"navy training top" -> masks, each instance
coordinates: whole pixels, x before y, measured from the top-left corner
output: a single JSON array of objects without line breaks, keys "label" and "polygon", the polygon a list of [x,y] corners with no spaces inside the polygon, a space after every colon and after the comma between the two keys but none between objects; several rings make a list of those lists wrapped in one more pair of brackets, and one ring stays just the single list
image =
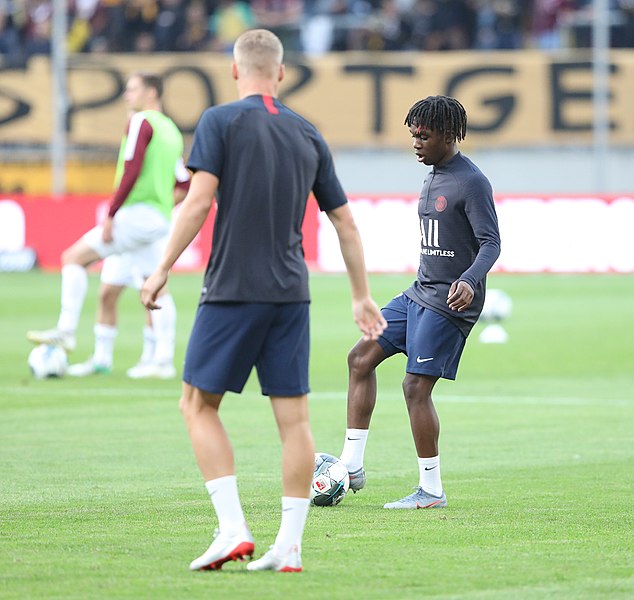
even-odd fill
[{"label": "navy training top", "polygon": [[212,251],[206,270],[201,302],[263,302],[284,303],[309,301],[308,272],[304,259],[301,229],[308,197],[312,190],[321,211],[329,211],[345,204],[347,199],[335,172],[331,154],[323,138],[314,126],[271,96],[252,95],[238,101],[209,108],[202,115],[196,128],[188,168],[194,171],[203,170],[218,177],[217,210],[214,227]]},{"label": "navy training top", "polygon": [[[421,236],[421,252],[417,279],[409,289],[404,292],[412,300],[437,312],[450,319],[467,336],[480,315],[484,303],[486,276],[500,254],[500,238],[497,219],[490,182],[472,161],[459,152],[446,163],[433,168],[425,179],[419,200],[418,208]],[[446,303],[451,284],[459,279],[466,282],[474,289],[474,298],[470,306],[462,312],[452,311]]]}]

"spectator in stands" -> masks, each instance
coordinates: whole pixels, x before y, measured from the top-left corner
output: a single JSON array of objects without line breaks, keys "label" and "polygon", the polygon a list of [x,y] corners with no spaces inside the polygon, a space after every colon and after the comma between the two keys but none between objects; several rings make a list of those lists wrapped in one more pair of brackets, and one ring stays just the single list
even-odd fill
[{"label": "spectator in stands", "polygon": [[209,18],[209,29],[211,36],[211,49],[216,51],[225,52],[231,52],[237,38],[245,31],[253,27],[255,20],[250,5],[246,2],[238,0],[219,0],[217,5]]},{"label": "spectator in stands", "polygon": [[517,0],[480,0],[477,12],[477,20],[476,49],[485,50],[508,50],[517,49],[522,47],[523,12],[522,7],[526,7],[528,3],[522,3]]},{"label": "spectator in stands", "polygon": [[154,33],[156,44],[157,51],[173,51],[176,47],[177,40],[183,33],[186,23],[186,3],[181,0],[159,0],[159,11],[155,26]]},{"label": "spectator in stands", "polygon": [[[592,42],[593,0],[309,0],[103,0],[68,0],[69,19],[68,48],[70,52],[227,51],[241,32],[254,27],[264,27],[274,31],[290,51],[319,55],[329,51],[374,50],[510,50],[525,47],[549,48],[590,46]],[[20,65],[33,54],[49,54],[51,49],[52,0],[0,0],[0,51],[4,65]],[[634,0],[609,0],[612,47],[634,47]]]},{"label": "spectator in stands", "polygon": [[154,38],[154,33],[159,12],[158,2],[155,0],[128,0],[125,13],[127,26],[126,45],[128,50],[146,52],[154,50],[156,46],[156,42]]},{"label": "spectator in stands", "polygon": [[210,41],[210,34],[208,28],[208,14],[204,3],[200,0],[192,0],[186,9],[185,22],[185,28],[176,45],[176,50],[190,52],[208,50]]},{"label": "spectator in stands", "polygon": [[559,27],[565,14],[570,12],[573,8],[573,4],[571,0],[533,0],[530,31],[530,36],[531,44],[536,47],[544,50],[562,48],[562,41]]},{"label": "spectator in stands", "polygon": [[25,54],[27,58],[34,55],[49,55],[51,51],[52,15],[52,4],[47,0],[35,0],[28,3],[28,12],[29,24],[27,30],[27,36],[25,44]]},{"label": "spectator in stands", "polygon": [[623,14],[622,39],[621,47],[634,48],[634,0],[618,0],[619,7]]},{"label": "spectator in stands", "polygon": [[15,25],[14,22],[10,4],[5,0],[0,1],[0,53],[4,58],[0,65],[11,67],[19,66],[23,61],[23,55],[20,42],[20,37],[18,29]]},{"label": "spectator in stands", "polygon": [[437,7],[434,0],[415,0],[409,15],[410,31],[410,36],[409,45],[412,50],[424,50],[434,29],[434,18],[437,13]]},{"label": "spectator in stands", "polygon": [[369,29],[368,45],[366,49],[376,51],[385,50],[392,51],[405,49],[410,37],[410,29],[408,22],[404,20],[404,15],[402,14],[397,0],[382,0],[380,8],[375,14],[372,25]]},{"label": "spectator in stands", "polygon": [[303,16],[304,4],[303,0],[251,0],[251,6],[255,19],[255,25],[273,32],[281,41],[287,53],[302,52],[300,30]]},{"label": "spectator in stands", "polygon": [[97,11],[99,0],[72,0],[69,4],[70,12],[68,22],[67,49],[71,53],[81,52],[87,49],[94,34],[91,22]]},{"label": "spectator in stands", "polygon": [[126,4],[125,0],[102,0],[98,11],[92,24],[96,39],[89,45],[92,51],[94,46],[106,51],[121,52],[127,50],[127,33]]}]

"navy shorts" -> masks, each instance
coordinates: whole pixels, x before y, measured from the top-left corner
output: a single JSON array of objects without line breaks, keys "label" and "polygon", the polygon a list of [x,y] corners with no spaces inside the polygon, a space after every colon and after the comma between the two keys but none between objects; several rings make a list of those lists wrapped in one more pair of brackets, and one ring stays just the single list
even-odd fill
[{"label": "navy shorts", "polygon": [[263,395],[289,397],[308,393],[309,347],[309,303],[203,303],[198,308],[186,353],[182,379],[187,383],[207,392],[221,394],[227,391],[241,393],[254,365],[257,371]]},{"label": "navy shorts", "polygon": [[378,340],[378,342],[388,357],[400,352],[408,356],[406,369],[408,373],[434,376],[455,380],[461,355],[465,345],[466,338],[456,325],[442,315],[416,303],[403,293],[394,298],[381,310],[389,325]]}]

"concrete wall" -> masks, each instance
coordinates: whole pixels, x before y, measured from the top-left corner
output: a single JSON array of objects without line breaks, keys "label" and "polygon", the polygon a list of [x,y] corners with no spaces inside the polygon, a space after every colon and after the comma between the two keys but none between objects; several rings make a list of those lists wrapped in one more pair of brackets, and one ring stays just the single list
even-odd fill
[{"label": "concrete wall", "polygon": [[[593,193],[620,194],[632,194],[634,190],[634,148],[611,149],[603,173],[603,189],[600,189],[597,165],[591,148],[532,148],[517,150],[482,150],[465,152],[489,178],[496,192],[504,194],[523,194],[534,193],[557,194],[589,194]],[[416,162],[413,152],[405,151],[357,150],[334,150],[336,168],[347,192],[355,194],[407,194],[416,193],[420,190],[427,167]]]}]

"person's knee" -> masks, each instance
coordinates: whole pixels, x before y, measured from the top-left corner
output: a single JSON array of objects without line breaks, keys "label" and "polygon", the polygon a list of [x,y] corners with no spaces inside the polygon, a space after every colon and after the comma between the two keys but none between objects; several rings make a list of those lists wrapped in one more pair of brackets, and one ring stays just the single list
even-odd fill
[{"label": "person's knee", "polygon": [[99,294],[99,300],[101,304],[105,307],[112,308],[116,306],[117,300],[120,293],[119,288],[110,285],[104,284],[100,287]]},{"label": "person's knee", "polygon": [[179,409],[183,417],[186,421],[190,420],[199,410],[195,408],[195,404],[191,393],[183,391],[179,401]]},{"label": "person's knee", "polygon": [[403,393],[407,404],[410,405],[417,402],[431,402],[431,392],[436,379],[420,375],[407,374],[402,383]]},{"label": "person's knee", "polygon": [[62,266],[74,265],[78,265],[85,268],[100,259],[99,255],[93,250],[81,239],[76,242],[61,252],[61,260]]},{"label": "person's knee", "polygon": [[61,260],[62,266],[65,266],[73,264],[79,264],[77,260],[76,254],[73,246],[65,249],[61,254]]},{"label": "person's knee", "polygon": [[206,410],[217,411],[221,396],[206,394],[200,390],[191,386],[186,386],[181,395],[179,402],[179,409],[186,421],[193,419],[202,412]]},{"label": "person's knee", "polygon": [[366,377],[374,371],[376,365],[374,359],[369,355],[371,354],[358,345],[350,350],[347,360],[350,375],[361,378]]}]

